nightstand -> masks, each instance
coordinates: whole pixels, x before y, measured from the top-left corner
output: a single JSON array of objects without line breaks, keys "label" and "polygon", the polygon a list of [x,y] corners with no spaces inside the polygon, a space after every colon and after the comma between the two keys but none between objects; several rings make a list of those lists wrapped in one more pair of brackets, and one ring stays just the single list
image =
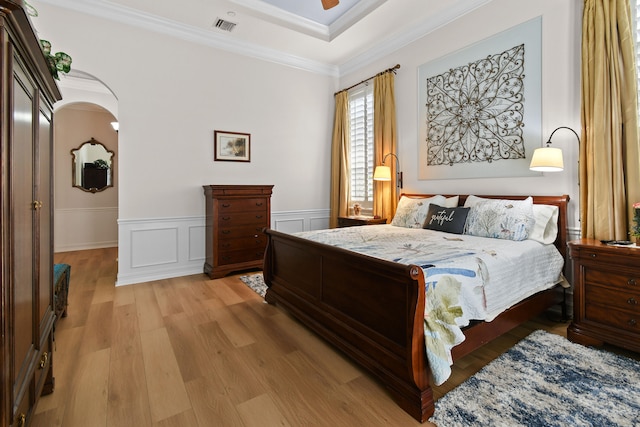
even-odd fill
[{"label": "nightstand", "polygon": [[342,228],[343,227],[360,226],[369,225],[386,224],[387,221],[386,218],[378,218],[362,216],[350,216],[346,217],[338,217],[338,227]]},{"label": "nightstand", "polygon": [[593,239],[583,239],[569,242],[569,252],[573,263],[574,287],[573,293],[574,309],[573,322],[568,326],[567,335],[569,340],[585,345],[599,346],[605,343],[640,352],[640,246],[610,246]]}]

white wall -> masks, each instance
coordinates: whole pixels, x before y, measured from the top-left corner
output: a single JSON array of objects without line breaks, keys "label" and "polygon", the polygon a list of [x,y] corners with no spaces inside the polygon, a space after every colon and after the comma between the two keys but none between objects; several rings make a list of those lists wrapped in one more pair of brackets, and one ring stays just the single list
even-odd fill
[{"label": "white wall", "polygon": [[401,65],[395,80],[398,129],[399,158],[404,177],[404,191],[408,193],[487,194],[570,194],[569,225],[574,235],[579,227],[578,216],[578,196],[577,175],[578,144],[574,135],[568,131],[554,134],[554,145],[563,149],[565,160],[565,171],[558,173],[547,173],[539,177],[433,180],[418,180],[418,67],[534,18],[542,15],[542,134],[539,139],[541,147],[552,131],[559,126],[568,126],[580,134],[580,48],[582,4],[581,0],[542,0],[534,1],[495,0],[459,18],[455,23],[442,27],[387,56],[341,78],[340,87],[346,87],[397,63]]},{"label": "white wall", "polygon": [[[273,212],[282,211],[326,209],[329,198],[330,126],[333,116],[333,94],[337,88],[336,78],[242,56],[34,1],[40,16],[32,20],[41,37],[52,41],[53,52],[64,51],[73,57],[72,67],[97,77],[111,89],[117,98],[117,116],[119,123],[119,261],[118,284],[203,271],[204,240],[193,241],[194,229],[204,215],[204,196],[202,186],[209,184],[274,184],[272,206]],[[251,133],[251,163],[213,162],[213,134],[215,129]],[[153,230],[165,230],[167,220],[171,223],[171,233]]]},{"label": "white wall", "polygon": [[[202,272],[204,245],[203,225],[204,203],[202,184],[274,184],[272,223],[282,223],[289,230],[325,223],[329,204],[330,146],[334,92],[400,62],[401,66],[396,79],[399,155],[407,192],[450,193],[570,194],[572,198],[571,227],[577,228],[577,146],[570,138],[553,141],[564,145],[566,168],[562,173],[532,178],[421,181],[417,179],[417,67],[542,14],[543,31],[542,86],[543,133],[546,137],[556,126],[569,126],[579,131],[579,43],[581,0],[495,0],[385,57],[351,69],[358,69],[337,81],[332,77],[239,55],[33,1],[40,14],[34,23],[42,37],[52,41],[54,51],[62,50],[74,57],[72,67],[99,77],[117,96],[117,116],[120,123],[119,144],[119,284],[123,284]],[[213,133],[214,129],[251,133],[251,163],[213,162]]]}]

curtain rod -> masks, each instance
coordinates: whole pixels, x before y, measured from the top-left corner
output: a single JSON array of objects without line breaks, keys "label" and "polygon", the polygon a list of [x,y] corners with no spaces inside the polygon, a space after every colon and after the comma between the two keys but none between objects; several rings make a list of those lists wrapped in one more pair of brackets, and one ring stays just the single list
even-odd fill
[{"label": "curtain rod", "polygon": [[393,72],[395,73],[397,69],[401,68],[400,64],[396,64],[394,67],[390,68],[379,73],[366,79],[365,79],[358,83],[334,93],[334,96],[344,91],[347,91],[364,83],[378,76],[388,72]]}]

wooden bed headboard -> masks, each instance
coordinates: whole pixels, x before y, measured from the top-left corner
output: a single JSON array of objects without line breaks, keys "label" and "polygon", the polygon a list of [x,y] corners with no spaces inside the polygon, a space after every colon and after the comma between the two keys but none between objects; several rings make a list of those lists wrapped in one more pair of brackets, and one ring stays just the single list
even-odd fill
[{"label": "wooden bed headboard", "polygon": [[[570,199],[569,195],[552,196],[540,195],[538,196],[531,196],[534,204],[541,204],[557,206],[559,208],[558,223],[558,233],[554,243],[565,260],[567,253],[567,206]],[[523,200],[530,196],[524,195],[479,195],[478,193],[477,197],[496,199]],[[436,194],[412,194],[404,193],[400,195],[412,198],[426,198],[434,196]],[[468,196],[469,195],[448,195],[444,194],[445,198],[459,196],[458,206],[463,206]]]}]

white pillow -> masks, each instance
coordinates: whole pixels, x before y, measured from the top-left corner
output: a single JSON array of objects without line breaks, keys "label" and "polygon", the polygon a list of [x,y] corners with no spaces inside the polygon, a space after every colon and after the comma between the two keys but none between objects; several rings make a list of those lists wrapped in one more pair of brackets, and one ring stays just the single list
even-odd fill
[{"label": "white pillow", "polygon": [[465,207],[472,207],[479,203],[480,202],[492,199],[484,198],[472,195],[468,195],[465,201],[464,206]]},{"label": "white pillow", "polygon": [[533,228],[535,223],[532,206],[532,196],[524,200],[494,199],[486,199],[472,205],[468,216],[464,233],[470,235],[519,241],[527,239],[530,232]]},{"label": "white pillow", "polygon": [[445,203],[446,199],[444,196],[439,195],[428,198],[413,198],[402,196],[399,202],[393,219],[391,225],[408,228],[423,228],[426,221],[428,211],[430,203],[433,203],[441,205]]},{"label": "white pillow", "polygon": [[458,206],[459,200],[459,196],[454,196],[446,198],[446,199],[444,207],[451,208],[459,207]]},{"label": "white pillow", "polygon": [[533,209],[535,224],[530,233],[528,238],[545,244],[553,244],[556,240],[558,229],[557,224],[559,212],[558,206],[534,204]]}]

